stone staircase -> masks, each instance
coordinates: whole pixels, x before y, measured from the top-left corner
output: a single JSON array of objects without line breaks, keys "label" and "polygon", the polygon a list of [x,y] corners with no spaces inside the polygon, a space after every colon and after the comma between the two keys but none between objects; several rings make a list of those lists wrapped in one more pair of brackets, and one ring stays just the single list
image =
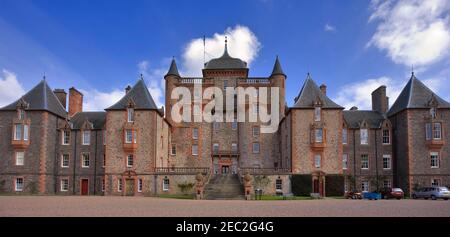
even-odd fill
[{"label": "stone staircase", "polygon": [[205,199],[212,200],[237,200],[235,199],[241,200],[245,199],[244,192],[244,186],[240,183],[239,178],[237,174],[220,174],[218,175],[214,175],[210,178],[209,182],[204,189]]}]

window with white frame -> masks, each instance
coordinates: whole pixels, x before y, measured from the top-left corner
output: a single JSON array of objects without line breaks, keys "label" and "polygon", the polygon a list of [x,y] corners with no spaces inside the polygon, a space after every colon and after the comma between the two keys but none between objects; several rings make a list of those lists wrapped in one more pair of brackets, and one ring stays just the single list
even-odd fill
[{"label": "window with white frame", "polygon": [[133,131],[130,129],[126,129],[125,132],[125,143],[129,144],[133,142]]},{"label": "window with white frame", "polygon": [[441,140],[442,136],[441,131],[441,123],[433,123],[433,139],[436,140]]},{"label": "window with white frame", "polygon": [[391,186],[391,181],[389,180],[384,180],[383,183],[383,187],[386,188],[390,188]]},{"label": "window with white frame", "polygon": [[314,167],[318,169],[321,168],[321,155],[319,154],[315,154],[314,159]]},{"label": "window with white frame", "polygon": [[361,157],[361,169],[368,169],[369,167],[369,159],[368,154],[362,154]]},{"label": "window with white frame", "polygon": [[61,166],[62,168],[66,168],[69,167],[69,154],[62,154],[61,157]]},{"label": "window with white frame", "polygon": [[276,179],[276,189],[277,191],[281,191],[282,189],[283,183],[282,179]]},{"label": "window with white frame", "polygon": [[322,143],[323,141],[323,129],[321,128],[316,128],[315,131],[315,143]]},{"label": "window with white frame", "polygon": [[439,152],[430,152],[431,166],[431,168],[439,168]]},{"label": "window with white frame", "polygon": [[82,156],[82,168],[89,168],[90,164],[90,160],[89,153],[83,153]]},{"label": "window with white frame", "polygon": [[70,131],[68,130],[63,130],[62,133],[62,145],[69,145],[70,141]]},{"label": "window with white frame", "polygon": [[391,159],[391,155],[383,155],[383,169],[391,169],[391,163],[392,163]]},{"label": "window with white frame", "polygon": [[360,141],[361,145],[367,145],[368,143],[368,129],[360,129]]},{"label": "window with white frame", "polygon": [[65,192],[67,192],[69,188],[69,180],[67,179],[61,179],[60,187],[60,191]]},{"label": "window with white frame", "polygon": [[383,129],[382,132],[382,143],[385,144],[390,144],[390,130],[388,129]]},{"label": "window with white frame", "polygon": [[90,130],[84,130],[82,133],[82,144],[85,145],[90,145],[90,136],[91,138]]},{"label": "window with white frame", "polygon": [[192,147],[192,155],[197,156],[198,154],[198,145],[197,144],[193,144]]},{"label": "window with white frame", "polygon": [[142,192],[143,186],[143,180],[142,179],[138,179],[138,192]]},{"label": "window with white frame", "polygon": [[134,158],[133,154],[128,154],[127,157],[127,166],[128,168],[133,167],[134,159]]},{"label": "window with white frame", "polygon": [[29,125],[25,124],[23,126],[24,129],[23,134],[23,139],[24,141],[28,141],[29,139]]},{"label": "window with white frame", "polygon": [[16,178],[15,183],[15,191],[21,192],[22,190],[23,192],[24,183],[24,179],[22,178]]},{"label": "window with white frame", "polygon": [[231,147],[232,152],[237,152],[238,149],[237,144],[238,143],[233,143],[232,142]]},{"label": "window with white frame", "polygon": [[122,181],[123,183],[122,179],[119,178],[118,181],[117,191],[120,192],[122,192],[123,188],[123,184]]},{"label": "window with white frame", "polygon": [[253,126],[252,129],[252,133],[254,137],[256,137],[260,135],[260,127],[258,126]]},{"label": "window with white frame", "polygon": [[19,151],[15,152],[15,164],[18,166],[23,166],[24,164],[25,155],[24,151]]},{"label": "window with white frame", "polygon": [[441,140],[442,138],[442,124],[440,123],[427,123],[425,124],[426,132],[426,140]]},{"label": "window with white frame", "polygon": [[102,192],[105,192],[106,186],[105,180],[106,179],[102,178],[101,189]]},{"label": "window with white frame", "polygon": [[219,152],[219,144],[217,143],[213,143],[213,153],[216,154]]},{"label": "window with white frame", "polygon": [[347,144],[348,140],[348,130],[345,128],[343,128],[342,133],[342,142],[343,144]]},{"label": "window with white frame", "polygon": [[169,180],[167,177],[163,179],[163,191],[169,191]]},{"label": "window with white frame", "polygon": [[130,122],[134,122],[134,109],[132,108],[128,108],[127,111],[127,121]]},{"label": "window with white frame", "polygon": [[21,124],[15,124],[14,127],[14,140],[22,140],[23,134],[23,125]]},{"label": "window with white frame", "polygon": [[197,140],[199,135],[198,132],[198,128],[192,128],[192,138],[196,140]]},{"label": "window with white frame", "polygon": [[314,121],[319,122],[317,121],[321,121],[321,108],[319,107],[315,107],[314,117]]},{"label": "window with white frame", "polygon": [[439,179],[432,179],[431,182],[431,186],[434,187],[439,187],[441,182],[440,181]]},{"label": "window with white frame", "polygon": [[176,155],[176,144],[171,144],[171,155]]},{"label": "window with white frame", "polygon": [[237,127],[238,124],[237,121],[233,121],[232,124],[232,130],[237,130],[238,125]]},{"label": "window with white frame", "polygon": [[348,167],[348,154],[343,154],[343,158],[342,163],[343,161],[342,166],[345,171]]},{"label": "window with white frame", "polygon": [[362,181],[361,184],[361,188],[362,192],[369,192],[369,181]]},{"label": "window with white frame", "polygon": [[256,154],[260,152],[260,144],[257,142],[256,142],[252,144],[252,151],[255,155]]}]

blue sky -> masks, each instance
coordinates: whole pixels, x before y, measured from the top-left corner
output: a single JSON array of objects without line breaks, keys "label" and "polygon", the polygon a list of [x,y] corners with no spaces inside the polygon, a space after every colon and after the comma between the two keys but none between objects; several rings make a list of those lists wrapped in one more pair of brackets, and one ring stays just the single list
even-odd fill
[{"label": "blue sky", "polygon": [[318,84],[325,83],[328,87],[328,95],[344,106],[356,105],[366,109],[370,107],[370,92],[381,84],[387,85],[391,104],[411,75],[411,66],[415,64],[416,75],[446,100],[450,100],[450,58],[448,54],[450,46],[450,2],[443,0],[352,1],[347,0],[299,1],[276,0],[220,1],[103,1],[0,0],[0,107],[11,102],[40,81],[44,74],[52,88],[68,88],[73,86],[85,92],[85,109],[92,110],[103,108],[113,103],[123,95],[123,88],[128,84],[134,84],[140,73],[144,74],[151,93],[159,103],[163,102],[163,76],[168,68],[170,60],[174,55],[183,76],[195,76],[201,74],[200,65],[203,60],[203,47],[199,47],[202,37],[206,35],[208,57],[219,57],[223,50],[223,35],[229,35],[230,55],[240,57],[250,62],[250,76],[269,76],[277,54],[287,75],[287,101],[290,106],[301,87],[308,71]]}]

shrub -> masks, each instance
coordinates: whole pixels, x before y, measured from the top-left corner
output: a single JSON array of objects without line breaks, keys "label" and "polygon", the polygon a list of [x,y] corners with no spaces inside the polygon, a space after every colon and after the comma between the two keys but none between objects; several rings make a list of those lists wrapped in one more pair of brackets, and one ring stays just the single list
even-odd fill
[{"label": "shrub", "polygon": [[326,182],[325,183],[325,192],[326,196],[343,196],[344,194],[344,187],[345,177],[341,175],[327,175],[325,178]]},{"label": "shrub", "polygon": [[310,196],[310,194],[312,191],[312,176],[310,175],[292,175],[291,182],[292,187],[292,191],[295,196]]},{"label": "shrub", "polygon": [[191,191],[195,184],[193,183],[189,183],[185,182],[187,183],[182,183],[178,184],[178,186],[182,193],[186,195],[187,193],[188,195],[189,191]]}]

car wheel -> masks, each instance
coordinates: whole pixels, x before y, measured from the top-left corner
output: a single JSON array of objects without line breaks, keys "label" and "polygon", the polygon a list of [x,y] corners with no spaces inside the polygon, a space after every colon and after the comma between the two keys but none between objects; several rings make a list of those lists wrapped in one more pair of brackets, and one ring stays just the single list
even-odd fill
[{"label": "car wheel", "polygon": [[434,200],[436,200],[436,196],[432,195],[431,194],[431,199]]},{"label": "car wheel", "polygon": [[444,198],[444,200],[448,200],[448,198]]},{"label": "car wheel", "polygon": [[417,199],[417,197],[414,193],[412,196],[413,199]]},{"label": "car wheel", "polygon": [[397,200],[401,200],[401,198],[397,198]]}]

